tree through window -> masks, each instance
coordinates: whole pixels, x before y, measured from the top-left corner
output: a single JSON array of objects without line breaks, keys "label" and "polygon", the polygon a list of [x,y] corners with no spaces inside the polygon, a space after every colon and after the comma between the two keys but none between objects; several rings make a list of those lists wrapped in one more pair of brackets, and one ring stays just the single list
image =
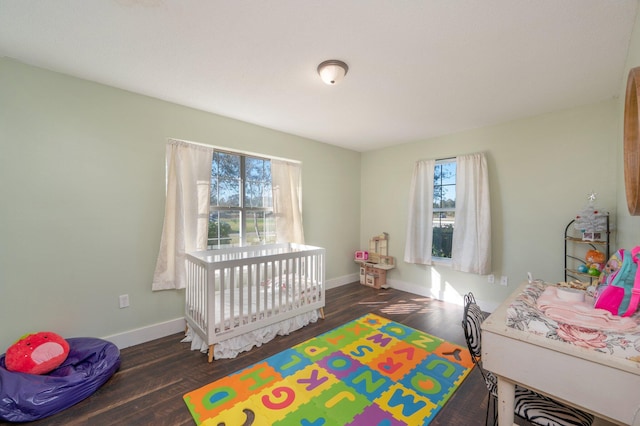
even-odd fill
[{"label": "tree through window", "polygon": [[456,159],[449,160],[438,160],[435,165],[434,172],[433,203],[433,214],[432,225],[433,229],[432,252],[433,257],[451,259],[453,233],[455,222],[456,180]]},{"label": "tree through window", "polygon": [[210,210],[208,240],[209,249],[232,244],[258,244],[273,243],[276,239],[271,180],[271,163],[269,159],[235,153],[215,150],[213,157],[211,173]]}]

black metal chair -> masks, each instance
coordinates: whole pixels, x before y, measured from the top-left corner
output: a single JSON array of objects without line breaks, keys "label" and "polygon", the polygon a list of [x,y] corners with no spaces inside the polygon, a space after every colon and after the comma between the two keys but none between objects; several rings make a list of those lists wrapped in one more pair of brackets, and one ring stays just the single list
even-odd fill
[{"label": "black metal chair", "polygon": [[[572,407],[566,405],[528,389],[516,385],[515,396],[515,414],[520,417],[534,424],[545,426],[592,426],[595,416]],[[489,398],[485,422],[488,426],[490,417],[492,426],[496,423],[497,415],[497,377],[482,367],[481,356],[481,324],[486,317],[477,304],[472,293],[464,295],[464,311],[462,324],[468,348],[474,363],[480,372],[485,382],[489,392]]]}]

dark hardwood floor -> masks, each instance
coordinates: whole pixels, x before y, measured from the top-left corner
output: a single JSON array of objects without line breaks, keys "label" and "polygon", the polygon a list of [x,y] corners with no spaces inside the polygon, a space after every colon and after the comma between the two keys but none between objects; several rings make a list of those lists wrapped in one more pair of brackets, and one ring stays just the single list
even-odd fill
[{"label": "dark hardwood floor", "polygon": [[[392,289],[377,290],[355,283],[328,290],[326,294],[325,318],[287,336],[278,337],[271,342],[230,360],[215,360],[209,365],[206,355],[196,351],[191,351],[188,343],[179,343],[183,335],[177,334],[121,350],[122,363],[119,371],[93,395],[65,411],[31,424],[40,425],[189,425],[195,424],[182,398],[184,394],[224,376],[367,313],[371,312],[459,344],[466,347],[461,326],[462,307]],[[483,425],[488,395],[480,373],[475,368],[430,425]]]}]

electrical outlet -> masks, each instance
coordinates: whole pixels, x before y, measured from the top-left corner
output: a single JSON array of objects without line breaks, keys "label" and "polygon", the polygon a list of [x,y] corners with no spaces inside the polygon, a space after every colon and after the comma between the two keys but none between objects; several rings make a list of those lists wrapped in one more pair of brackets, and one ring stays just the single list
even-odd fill
[{"label": "electrical outlet", "polygon": [[130,302],[129,301],[129,294],[119,295],[119,306],[120,308],[124,308],[129,307]]},{"label": "electrical outlet", "polygon": [[495,278],[494,274],[491,274],[487,276],[488,283],[493,283],[495,282]]},{"label": "electrical outlet", "polygon": [[507,286],[508,284],[508,277],[506,276],[501,276],[500,284],[503,286]]}]

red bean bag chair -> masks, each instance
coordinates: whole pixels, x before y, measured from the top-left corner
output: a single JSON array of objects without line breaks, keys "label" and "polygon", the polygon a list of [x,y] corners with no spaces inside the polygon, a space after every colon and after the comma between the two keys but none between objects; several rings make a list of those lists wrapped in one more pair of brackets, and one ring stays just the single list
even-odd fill
[{"label": "red bean bag chair", "polygon": [[68,338],[69,350],[67,357],[58,367],[46,374],[39,375],[10,371],[6,368],[6,354],[0,355],[0,420],[12,422],[26,422],[41,419],[57,413],[81,401],[91,395],[115,373],[120,365],[120,351],[113,343],[97,338]]}]

